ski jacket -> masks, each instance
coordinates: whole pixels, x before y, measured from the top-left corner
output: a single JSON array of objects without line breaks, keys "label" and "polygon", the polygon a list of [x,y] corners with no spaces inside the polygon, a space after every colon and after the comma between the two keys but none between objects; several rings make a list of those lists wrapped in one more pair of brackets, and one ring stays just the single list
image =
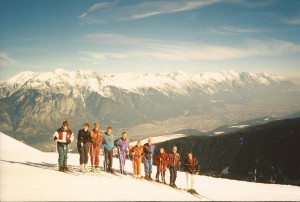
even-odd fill
[{"label": "ski jacket", "polygon": [[97,130],[97,131],[93,129],[90,133],[91,135],[91,140],[92,144],[97,145],[95,146],[100,146],[102,144],[103,140],[102,134],[101,131]]},{"label": "ski jacket", "polygon": [[169,163],[171,167],[180,167],[181,163],[180,156],[180,154],[176,152],[177,153],[173,153],[173,152],[169,154]]},{"label": "ski jacket", "polygon": [[168,154],[164,152],[165,153],[160,153],[156,156],[155,160],[157,167],[158,170],[159,168],[159,171],[166,171],[167,166],[169,162],[169,156]]},{"label": "ski jacket", "polygon": [[138,147],[137,145],[135,146],[134,147],[130,149],[130,155],[132,155],[135,160],[142,158],[144,154],[143,148],[142,146]]},{"label": "ski jacket", "polygon": [[68,142],[70,140],[72,143],[74,139],[74,135],[73,133],[70,129],[64,130],[62,129],[64,128],[60,128],[54,133],[53,137],[56,137],[57,138],[57,142],[59,143],[63,143],[64,144]]},{"label": "ski jacket", "polygon": [[78,131],[77,143],[79,146],[82,142],[83,144],[90,143],[91,141],[91,135],[89,130],[85,131],[83,130],[85,129],[82,129]]},{"label": "ski jacket", "polygon": [[103,135],[103,145],[104,149],[108,150],[112,150],[114,147],[114,136],[112,132],[109,136],[106,131]]},{"label": "ski jacket", "polygon": [[128,150],[129,145],[129,141],[127,137],[125,140],[122,138],[118,138],[116,141],[116,146],[117,146],[119,147],[118,152],[121,153],[126,153]]},{"label": "ski jacket", "polygon": [[149,143],[147,143],[143,145],[144,149],[145,158],[149,160],[150,159],[152,159],[152,155],[154,154],[155,145],[151,144],[150,146]]},{"label": "ski jacket", "polygon": [[184,162],[184,170],[189,173],[192,174],[194,174],[200,171],[200,167],[198,162],[196,158],[192,157],[193,161],[193,163],[192,165],[189,159],[190,158],[186,158]]}]

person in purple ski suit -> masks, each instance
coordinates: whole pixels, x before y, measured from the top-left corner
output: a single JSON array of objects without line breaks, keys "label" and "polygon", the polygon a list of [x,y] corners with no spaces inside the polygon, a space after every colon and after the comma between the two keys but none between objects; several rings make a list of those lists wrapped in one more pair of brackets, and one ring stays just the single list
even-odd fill
[{"label": "person in purple ski suit", "polygon": [[122,135],[122,137],[117,139],[115,142],[115,146],[117,146],[118,150],[118,155],[120,167],[120,173],[126,175],[126,171],[125,173],[124,169],[126,158],[126,156],[129,151],[129,140],[128,140],[126,132],[123,132]]}]

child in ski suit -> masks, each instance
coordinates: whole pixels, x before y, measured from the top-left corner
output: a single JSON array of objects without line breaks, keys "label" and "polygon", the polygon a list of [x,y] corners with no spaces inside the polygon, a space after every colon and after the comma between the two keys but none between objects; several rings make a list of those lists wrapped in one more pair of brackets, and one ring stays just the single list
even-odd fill
[{"label": "child in ski suit", "polygon": [[79,130],[78,132],[77,143],[77,147],[80,157],[79,162],[80,160],[80,171],[84,173],[89,171],[88,170],[87,166],[88,160],[88,154],[90,149],[91,137],[90,131],[88,130],[89,126],[88,122],[83,125],[83,129]]},{"label": "child in ski suit", "polygon": [[161,179],[164,184],[166,184],[165,179],[165,173],[167,166],[169,162],[169,158],[168,154],[164,152],[164,148],[160,148],[160,152],[156,157],[155,159],[157,167],[156,180],[158,183],[159,181],[159,176],[161,173]]},{"label": "child in ski suit", "polygon": [[103,133],[99,130],[100,124],[95,122],[93,130],[89,133],[91,133],[91,142],[90,153],[92,169],[90,170],[93,172],[100,172],[99,164],[100,162],[99,158],[100,152],[100,147],[103,141],[102,134]]},{"label": "child in ski suit", "polygon": [[67,161],[68,155],[67,157],[68,151],[68,145],[74,140],[74,136],[73,132],[69,129],[69,125],[68,121],[64,121],[62,127],[57,130],[54,134],[53,137],[56,142],[57,140],[57,150],[59,154],[58,162],[59,166],[59,171],[65,172],[69,171],[68,167],[67,166]]},{"label": "child in ski suit", "polygon": [[[194,157],[193,156],[192,152],[188,152],[188,156],[185,160],[184,162],[184,166],[186,174],[186,184],[187,190],[191,193],[193,193],[197,194],[197,193],[194,189],[194,175],[198,175],[199,173],[200,167],[198,162],[196,158]],[[191,181],[191,187],[189,190],[189,181]]]},{"label": "child in ski suit", "polygon": [[137,145],[130,149],[130,155],[132,155],[133,166],[134,172],[134,177],[140,179],[141,177],[141,170],[140,165],[144,154],[143,149],[143,147],[141,145],[141,141],[139,141],[138,140]]},{"label": "child in ski suit", "polygon": [[177,171],[181,164],[180,158],[180,154],[178,153],[177,152],[177,147],[175,146],[173,146],[172,151],[173,152],[169,154],[169,163],[170,179],[170,185],[171,187],[175,187],[175,188],[177,187],[175,183],[177,176]]},{"label": "child in ski suit", "polygon": [[152,139],[150,136],[148,139],[148,143],[144,144],[144,156],[143,160],[145,169],[145,179],[150,180],[154,180],[151,178],[152,168],[153,155],[154,153],[155,145],[152,144]]},{"label": "child in ski suit", "polygon": [[107,172],[114,173],[112,169],[113,158],[114,140],[114,136],[112,132],[112,127],[108,126],[106,131],[103,135],[103,143],[104,151],[105,161],[104,168]]},{"label": "child in ski suit", "polygon": [[120,169],[121,174],[122,174],[126,175],[126,171],[125,173],[124,168],[126,160],[126,156],[128,152],[129,142],[126,132],[123,132],[122,135],[122,137],[117,139],[115,142],[115,146],[117,146],[118,150],[118,154]]}]

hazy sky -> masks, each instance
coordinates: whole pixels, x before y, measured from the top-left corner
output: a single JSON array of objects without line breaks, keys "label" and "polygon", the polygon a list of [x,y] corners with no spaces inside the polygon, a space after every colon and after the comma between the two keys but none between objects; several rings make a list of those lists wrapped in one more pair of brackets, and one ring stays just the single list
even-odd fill
[{"label": "hazy sky", "polygon": [[1,73],[0,80],[6,79],[16,73],[24,70],[37,71],[51,71],[58,68],[63,68],[67,70],[90,69],[105,73],[132,72],[136,73],[178,71],[195,72],[217,71],[231,69],[242,71],[265,72],[274,73],[288,77],[300,77],[300,0],[241,1],[233,0],[190,1],[170,0],[150,1],[134,0],[103,1],[85,0],[0,0],[0,61]]}]

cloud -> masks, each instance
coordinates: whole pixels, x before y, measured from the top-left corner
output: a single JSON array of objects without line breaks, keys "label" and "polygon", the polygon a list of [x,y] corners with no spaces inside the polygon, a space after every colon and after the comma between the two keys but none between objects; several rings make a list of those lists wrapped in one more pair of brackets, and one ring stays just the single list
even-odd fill
[{"label": "cloud", "polygon": [[6,53],[4,52],[0,52],[0,65],[3,66],[12,65],[17,63],[17,60],[11,57]]},{"label": "cloud", "polygon": [[159,15],[171,13],[182,12],[196,9],[213,4],[220,2],[219,0],[212,0],[210,1],[150,1],[141,3],[132,7],[131,8],[132,12],[129,13],[128,16],[125,16],[121,19],[126,20],[134,20],[141,19],[157,15]]},{"label": "cloud", "polygon": [[137,20],[147,18],[153,16],[172,13],[181,12],[197,9],[203,7],[220,2],[222,0],[211,0],[193,1],[189,0],[183,1],[165,0],[163,1],[147,1],[128,6],[122,6],[115,3],[101,3],[95,4],[91,7],[85,12],[81,14],[78,18],[79,19],[87,23],[102,23],[108,21],[133,20]]},{"label": "cloud", "polygon": [[300,16],[295,16],[297,17],[287,18],[282,19],[283,22],[290,25],[300,25]]},{"label": "cloud", "polygon": [[220,29],[221,31],[229,33],[258,33],[266,31],[262,29],[250,28],[245,28],[230,26],[222,26]]},{"label": "cloud", "polygon": [[270,6],[276,1],[273,0],[263,0],[257,1],[249,0],[251,1],[247,0],[227,0],[227,2],[241,5],[241,6],[249,8],[258,8]]},{"label": "cloud", "polygon": [[83,21],[86,21],[87,22],[91,20],[90,18],[89,20],[90,15],[92,15],[95,11],[103,9],[107,9],[112,7],[116,4],[113,2],[108,2],[106,3],[97,3],[92,5],[87,11],[83,13],[79,16],[77,18]]},{"label": "cloud", "polygon": [[[101,60],[122,59],[137,58],[162,60],[171,61],[208,61],[221,60],[262,56],[275,56],[287,54],[295,52],[300,52],[300,46],[291,42],[270,39],[268,40],[257,40],[253,39],[245,42],[238,47],[221,45],[216,45],[198,44],[187,42],[183,42],[165,41],[152,39],[134,38],[125,36],[105,33],[107,34],[101,34],[89,35],[89,40],[93,40],[90,42],[106,43],[110,43],[110,47],[116,46],[116,50],[117,51],[83,51],[79,53],[86,58],[101,61]],[[117,48],[121,44],[126,44],[126,51]]]}]

